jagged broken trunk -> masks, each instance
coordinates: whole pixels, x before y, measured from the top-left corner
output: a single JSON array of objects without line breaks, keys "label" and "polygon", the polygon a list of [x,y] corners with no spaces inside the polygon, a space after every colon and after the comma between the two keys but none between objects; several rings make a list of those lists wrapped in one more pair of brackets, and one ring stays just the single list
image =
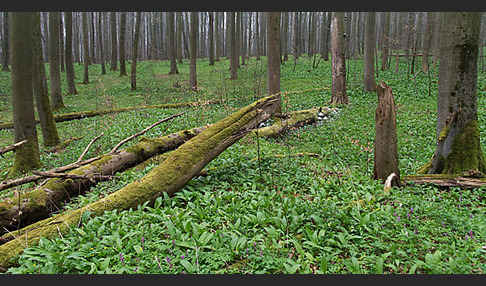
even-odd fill
[{"label": "jagged broken trunk", "polygon": [[147,202],[153,202],[165,193],[171,195],[183,188],[185,184],[195,176],[199,174],[202,168],[227,148],[243,137],[272,115],[277,107],[278,101],[277,96],[267,96],[243,108],[212,125],[202,132],[185,143],[174,151],[158,166],[153,169],[144,177],[103,198],[98,201],[76,210],[68,211],[63,214],[40,221],[23,229],[7,234],[16,238],[0,245],[0,270],[4,270],[15,264],[15,259],[25,248],[36,244],[41,237],[51,238],[66,232],[72,227],[77,225],[84,213],[88,212],[92,216],[100,215],[107,210],[136,208],[140,204]]},{"label": "jagged broken trunk", "polygon": [[486,173],[486,168],[484,156],[481,150],[477,111],[477,67],[480,21],[480,13],[451,12],[442,14],[441,35],[441,41],[439,75],[438,113],[437,128],[437,146],[432,160],[421,169],[419,173],[437,174],[480,175]]},{"label": "jagged broken trunk", "polygon": [[396,116],[394,99],[392,89],[383,82],[377,86],[378,104],[375,114],[375,130],[374,153],[374,168],[373,179],[379,179],[384,182],[390,174],[395,173],[396,177],[392,182],[392,186],[396,186],[400,184],[400,175],[398,165],[397,136],[396,131]]}]

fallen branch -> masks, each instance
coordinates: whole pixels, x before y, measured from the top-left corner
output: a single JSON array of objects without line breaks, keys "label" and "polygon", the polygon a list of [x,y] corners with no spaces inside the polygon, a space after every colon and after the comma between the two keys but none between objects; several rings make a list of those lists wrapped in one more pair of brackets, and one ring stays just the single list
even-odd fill
[{"label": "fallen branch", "polygon": [[82,159],[85,155],[93,143],[98,140],[98,139],[104,135],[104,133],[102,133],[96,137],[92,139],[85,149],[79,157],[78,160],[74,163],[78,163],[82,161]]},{"label": "fallen branch", "polygon": [[[148,109],[176,108],[191,107],[195,107],[202,106],[210,104],[217,104],[221,102],[217,100],[212,100],[210,101],[193,102],[177,103],[170,104],[150,105],[148,106],[146,105],[129,107],[125,108],[104,110],[86,111],[70,113],[54,115],[55,122],[61,122],[97,116],[135,110]],[[5,129],[9,129],[13,128],[13,122],[0,123],[0,130]],[[36,125],[40,121],[36,120]]]},{"label": "fallen branch", "polygon": [[88,176],[72,174],[60,173],[36,171],[32,171],[32,173],[38,176],[43,177],[53,178],[74,179],[85,179],[89,180],[93,183],[97,182],[95,181],[100,181],[109,180],[113,178],[113,176],[109,175],[105,175],[93,174]]},{"label": "fallen branch", "polygon": [[158,121],[141,131],[126,138],[117,144],[109,153],[110,154],[112,154],[116,152],[120,146],[129,141],[135,138],[144,134],[151,129],[156,126],[164,122],[171,120],[184,114],[185,113],[180,113],[176,114]]},{"label": "fallen branch", "polygon": [[416,184],[420,185],[423,184],[430,184],[435,185],[441,187],[458,187],[466,189],[479,188],[486,186],[486,178],[478,178],[454,175],[438,174],[428,174],[426,175],[420,175],[406,176],[402,179],[407,185]]},{"label": "fallen branch", "polygon": [[[16,263],[15,259],[22,253],[25,248],[37,244],[41,237],[52,238],[65,233],[79,224],[84,213],[92,217],[102,214],[106,211],[115,209],[122,210],[134,208],[146,202],[152,203],[165,193],[170,196],[183,188],[188,181],[198,174],[212,160],[227,148],[246,135],[260,123],[270,117],[277,107],[278,100],[276,96],[267,96],[241,109],[229,116],[219,121],[182,145],[158,166],[153,169],[144,177],[127,185],[121,189],[95,202],[78,209],[69,211],[59,215],[38,222],[26,228],[8,234],[9,236],[18,237],[0,245],[0,268],[7,269]],[[3,242],[7,239],[2,236]]]},{"label": "fallen branch", "polygon": [[20,146],[26,143],[27,141],[28,140],[24,140],[13,144],[0,149],[0,155],[4,155],[3,154],[14,150]]}]

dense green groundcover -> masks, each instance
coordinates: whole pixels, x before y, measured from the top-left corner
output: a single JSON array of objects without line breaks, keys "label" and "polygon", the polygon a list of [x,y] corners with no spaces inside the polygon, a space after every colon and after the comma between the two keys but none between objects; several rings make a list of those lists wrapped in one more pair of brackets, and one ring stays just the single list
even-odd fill
[{"label": "dense green groundcover", "polygon": [[[81,226],[54,240],[42,239],[39,245],[27,249],[19,258],[19,266],[9,269],[8,273],[468,273],[486,273],[486,194],[484,189],[462,190],[457,188],[441,189],[431,186],[410,186],[392,189],[389,195],[384,195],[382,183],[371,179],[373,167],[374,113],[377,101],[376,95],[362,90],[362,60],[350,60],[347,64],[349,105],[321,124],[302,128],[277,139],[244,138],[229,148],[207,166],[208,176],[195,178],[173,197],[159,198],[153,206],[144,205],[132,210],[107,212],[102,216],[84,219]],[[130,91],[129,79],[113,71],[101,77],[99,65],[90,65],[90,85],[79,84],[82,65],[76,65],[79,95],[64,96],[66,107],[60,113],[144,104],[156,104],[221,98],[226,104],[193,109],[188,107],[184,116],[154,128],[144,136],[153,137],[217,121],[265,93],[265,58],[260,62],[252,58],[249,65],[241,67],[238,81],[229,81],[228,61],[224,59],[212,67],[205,59],[198,61],[198,84],[201,90],[195,94],[188,89],[188,60],[178,67],[181,74],[168,76],[169,62],[145,61],[138,64],[138,91]],[[378,77],[392,87],[397,105],[398,148],[402,175],[412,174],[432,156],[435,146],[435,131],[437,84],[437,66],[432,69],[430,76],[421,72],[407,78],[404,58],[399,73],[379,71]],[[63,139],[85,136],[58,153],[49,153],[41,146],[43,170],[75,161],[92,138],[101,133],[105,134],[87,154],[87,158],[107,152],[122,139],[179,110],[163,109],[134,111],[56,124]],[[281,88],[290,92],[283,97],[283,112],[324,105],[330,100],[330,89],[299,93],[294,91],[331,87],[330,62],[321,61],[317,69],[312,69],[312,60],[303,55],[294,69],[292,58],[282,66]],[[147,173],[157,162],[152,162],[144,167],[128,170],[112,181],[100,183],[88,193],[72,200],[64,208],[76,208],[117,190]],[[0,72],[0,121],[11,121],[9,73]],[[485,138],[485,74],[481,73],[478,82],[479,122],[483,147]],[[13,161],[13,154],[6,154],[0,165],[0,178],[6,174]],[[13,134],[11,130],[1,130],[0,146],[11,144]],[[318,153],[321,157],[274,157],[275,154],[289,155],[300,152]],[[68,89],[63,75],[63,92]],[[29,185],[17,189],[28,191]]]}]

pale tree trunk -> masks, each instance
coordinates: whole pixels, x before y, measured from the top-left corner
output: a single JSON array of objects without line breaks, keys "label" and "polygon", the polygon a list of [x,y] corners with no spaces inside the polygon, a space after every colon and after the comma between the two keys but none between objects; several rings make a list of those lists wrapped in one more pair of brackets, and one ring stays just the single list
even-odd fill
[{"label": "pale tree trunk", "polygon": [[396,108],[392,91],[392,89],[382,82],[377,88],[378,104],[375,114],[375,130],[374,153],[374,168],[373,179],[380,179],[383,183],[393,172],[396,176],[392,182],[392,185],[396,186],[400,184],[400,178],[398,154],[396,126]]},{"label": "pale tree trunk", "polygon": [[120,76],[125,76],[127,75],[125,61],[125,46],[126,26],[126,13],[128,12],[121,12],[120,18],[119,33],[119,51],[120,71]]},{"label": "pale tree trunk", "polygon": [[138,50],[140,34],[141,20],[142,20],[141,15],[142,15],[140,11],[139,10],[136,14],[136,19],[135,28],[134,39],[132,55],[131,72],[131,91],[136,90],[136,68],[137,64]]},{"label": "pale tree trunk", "polygon": [[77,94],[77,92],[74,80],[75,74],[73,63],[73,50],[72,45],[73,41],[72,37],[73,33],[72,26],[72,12],[64,12],[65,23],[66,33],[65,54],[66,70],[66,79],[68,87],[68,94],[72,95]]},{"label": "pale tree trunk", "polygon": [[390,20],[391,12],[384,12],[384,18],[385,16],[384,23],[384,28],[382,38],[382,46],[383,44],[382,51],[382,57],[381,70],[384,71],[388,69],[389,68],[388,61],[388,56],[390,48]]},{"label": "pale tree trunk", "polygon": [[[38,141],[36,130],[36,125],[34,115],[33,86],[32,87],[33,72],[32,68],[33,60],[33,31],[35,19],[35,13],[27,12],[11,12],[10,16],[9,39],[11,46],[11,65],[12,71],[11,75],[14,128],[14,143],[26,140],[28,141],[16,149],[15,154],[14,163],[8,175],[13,176],[40,167],[40,159]],[[54,22],[58,28],[58,22]]]},{"label": "pale tree trunk", "polygon": [[116,71],[117,69],[117,57],[118,59],[117,52],[117,41],[116,16],[116,12],[110,12],[110,20],[111,40],[111,63],[110,70],[112,71]]},{"label": "pale tree trunk", "polygon": [[61,87],[59,65],[59,12],[49,12],[49,51],[50,89],[53,108],[55,110],[65,107],[63,101],[61,91]]},{"label": "pale tree trunk", "polygon": [[220,24],[220,19],[219,12],[213,12],[214,14],[214,32],[215,52],[215,61],[220,61],[221,48],[220,41],[220,28],[219,30]]},{"label": "pale tree trunk", "polygon": [[94,16],[94,12],[90,12],[90,32],[91,30],[90,37],[90,64],[92,64],[96,63],[96,59],[95,40],[95,35]]},{"label": "pale tree trunk", "polygon": [[365,35],[365,43],[364,66],[364,90],[369,92],[370,91],[376,91],[376,86],[374,66],[376,39],[375,23],[376,17],[376,12],[367,12],[366,18]]},{"label": "pale tree trunk", "polygon": [[230,79],[232,80],[236,80],[237,78],[237,68],[238,56],[237,52],[236,31],[236,21],[235,16],[236,12],[230,12],[229,15],[228,21],[229,25],[230,41],[230,73],[231,71]]},{"label": "pale tree trunk", "polygon": [[443,12],[441,16],[439,80],[437,131],[437,146],[431,164],[425,166],[420,172],[432,174],[443,174],[486,173],[486,168],[484,156],[481,149],[477,109],[477,78],[478,74],[477,67],[481,12]]},{"label": "pale tree trunk", "polygon": [[33,46],[33,62],[32,66],[33,74],[33,95],[35,100],[42,132],[44,146],[54,146],[60,143],[60,141],[51,108],[48,93],[47,83],[44,64],[42,58],[42,49],[40,23],[40,13],[36,12],[34,17]]},{"label": "pale tree trunk", "polygon": [[59,14],[59,52],[60,66],[60,70],[61,72],[65,72],[65,62],[64,43],[64,30],[63,17],[61,11]]},{"label": "pale tree trunk", "polygon": [[176,50],[175,27],[174,23],[175,21],[175,16],[174,12],[168,12],[166,13],[168,28],[168,37],[169,45],[168,49],[170,62],[170,69],[169,74],[177,74],[179,73],[177,68],[176,55]]},{"label": "pale tree trunk", "polygon": [[183,33],[183,29],[182,12],[176,12],[177,24],[176,44],[177,56],[177,60],[179,64],[182,64],[183,62],[182,57],[183,53],[182,38]]},{"label": "pale tree trunk", "polygon": [[289,12],[282,12],[283,14],[283,28],[282,43],[281,50],[283,58],[283,62],[288,61],[288,34],[289,16]]},{"label": "pale tree trunk", "polygon": [[83,42],[83,49],[84,65],[84,69],[83,84],[88,84],[89,82],[89,69],[88,71],[89,65],[89,50],[88,33],[87,12],[82,12],[82,22]]},{"label": "pale tree trunk", "polygon": [[267,67],[267,77],[268,91],[269,95],[273,95],[277,94],[278,101],[276,113],[281,113],[281,109],[280,80],[280,22],[281,12],[267,12],[267,30],[266,28],[267,36],[267,58],[268,62]]},{"label": "pale tree trunk", "polygon": [[[261,50],[260,30],[260,21],[261,17],[260,16],[260,12],[255,12],[255,31],[256,53],[256,60],[260,60]],[[295,13],[297,13],[296,11]]]},{"label": "pale tree trunk", "polygon": [[214,12],[208,12],[209,19],[208,24],[208,36],[209,46],[209,65],[214,65],[214,34],[213,36],[214,30]]},{"label": "pale tree trunk", "polygon": [[197,73],[196,69],[197,51],[198,29],[198,17],[197,12],[190,12],[191,21],[190,28],[190,82],[190,86],[192,90],[197,90]]},{"label": "pale tree trunk", "polygon": [[101,73],[102,75],[106,74],[105,60],[105,56],[103,46],[104,46],[103,41],[103,36],[102,38],[103,33],[102,20],[103,16],[103,12],[98,12],[98,35],[99,53],[99,57],[101,68]]},{"label": "pale tree trunk", "polygon": [[9,64],[9,34],[8,29],[9,31],[9,25],[8,21],[9,13],[7,12],[3,12],[3,32],[2,53],[2,71],[10,71],[8,64]]},{"label": "pale tree trunk", "polygon": [[344,45],[345,41],[344,34],[344,22],[343,24],[344,12],[333,12],[331,30],[331,42],[332,64],[332,73],[331,104],[348,104],[348,98],[346,92],[346,75],[345,54]]},{"label": "pale tree trunk", "polygon": [[432,12],[427,12],[426,15],[426,29],[424,33],[423,34],[423,46],[422,65],[422,69],[424,73],[428,73],[429,67],[429,53],[432,45],[432,41],[434,28],[434,13]]}]

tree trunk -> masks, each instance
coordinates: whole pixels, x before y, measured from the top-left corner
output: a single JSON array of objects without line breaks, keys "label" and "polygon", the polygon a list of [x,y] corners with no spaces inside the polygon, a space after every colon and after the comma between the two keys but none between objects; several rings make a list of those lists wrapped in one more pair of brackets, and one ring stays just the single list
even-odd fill
[{"label": "tree trunk", "polygon": [[230,78],[232,80],[236,80],[237,78],[237,63],[238,61],[237,50],[236,36],[235,13],[237,12],[230,12],[229,15],[228,21],[229,25],[230,41],[230,73],[231,71]]},{"label": "tree trunk", "polygon": [[171,196],[183,188],[188,181],[201,172],[206,165],[230,146],[246,135],[260,123],[266,120],[273,114],[276,107],[276,98],[271,96],[262,99],[241,109],[229,116],[217,122],[175,150],[161,164],[150,171],[146,176],[103,198],[82,208],[65,213],[39,222],[28,229],[28,234],[22,230],[12,234],[20,237],[0,245],[0,267],[5,269],[15,264],[12,259],[22,253],[26,246],[34,246],[41,237],[52,238],[62,233],[66,233],[70,228],[78,223],[85,212],[89,210],[92,216],[100,215],[108,210],[136,208],[140,204],[147,202],[153,204],[156,199],[165,193]]},{"label": "tree trunk", "polygon": [[83,84],[88,84],[89,82],[89,69],[88,71],[89,65],[89,59],[90,61],[89,52],[88,32],[87,13],[88,12],[82,12],[82,22],[83,42],[83,49],[84,65],[84,69]]},{"label": "tree trunk", "polygon": [[267,58],[268,62],[267,67],[267,77],[268,91],[269,95],[277,95],[278,100],[276,112],[281,114],[281,106],[280,83],[280,22],[281,12],[267,12],[267,30],[266,28],[267,36]]},{"label": "tree trunk", "polygon": [[219,12],[214,12],[214,18],[215,22],[214,27],[214,34],[215,40],[214,38],[215,46],[215,61],[220,61],[221,50],[220,39],[220,17]]},{"label": "tree trunk", "polygon": [[125,46],[126,26],[126,13],[128,12],[121,12],[120,18],[119,33],[119,51],[120,71],[120,76],[127,76],[125,61]]},{"label": "tree trunk", "polygon": [[190,38],[190,85],[192,90],[197,90],[197,74],[196,70],[197,50],[198,28],[198,17],[197,12],[190,12],[191,21]]},{"label": "tree trunk", "polygon": [[50,89],[53,108],[55,110],[65,107],[63,101],[61,91],[61,87],[59,65],[59,12],[49,12],[49,51]]},{"label": "tree trunk", "polygon": [[118,47],[117,42],[116,16],[116,12],[110,12],[110,20],[111,40],[111,63],[110,70],[112,71],[116,71],[117,69],[117,61],[118,57],[117,48]]},{"label": "tree trunk", "polygon": [[375,22],[376,16],[376,12],[367,12],[366,19],[365,45],[364,64],[364,90],[369,92],[372,91],[376,91],[376,86],[374,66],[375,53],[376,39]]},{"label": "tree trunk", "polygon": [[375,130],[374,153],[374,168],[373,179],[380,179],[384,183],[390,174],[395,173],[396,177],[392,182],[392,186],[398,186],[400,182],[399,162],[398,157],[396,125],[396,115],[394,99],[392,89],[383,82],[377,87],[378,103],[375,114]]},{"label": "tree trunk", "polygon": [[477,68],[480,21],[481,14],[477,12],[443,12],[442,16],[441,27],[439,82],[437,130],[437,146],[431,164],[425,166],[420,172],[432,174],[441,174],[486,173],[486,165],[483,153],[481,149],[477,110]]},{"label": "tree trunk", "polygon": [[8,21],[9,13],[7,12],[3,12],[3,32],[2,53],[2,71],[10,71],[8,64],[9,64],[9,34],[8,29],[9,31],[9,25]]},{"label": "tree trunk", "polygon": [[389,68],[388,61],[388,57],[390,46],[390,18],[391,12],[384,12],[385,14],[383,35],[382,36],[382,41],[383,45],[382,52],[382,57],[381,70],[384,71],[388,69]]},{"label": "tree trunk", "polygon": [[423,48],[422,65],[422,69],[424,73],[428,73],[429,67],[429,53],[431,48],[433,32],[434,30],[434,13],[432,12],[427,12],[426,15],[426,29],[423,35]]},{"label": "tree trunk", "polygon": [[101,68],[101,73],[102,75],[106,74],[105,59],[104,51],[103,46],[103,36],[102,38],[103,33],[102,20],[103,16],[103,12],[98,12],[98,35],[99,53],[99,57]]},{"label": "tree trunk", "polygon": [[75,86],[74,78],[75,73],[73,63],[72,34],[73,36],[72,23],[72,12],[64,12],[65,23],[66,33],[65,54],[66,72],[66,79],[68,87],[68,94],[73,95],[78,93]]},{"label": "tree trunk", "polygon": [[348,98],[346,92],[346,70],[345,61],[344,40],[345,42],[344,33],[344,25],[343,21],[344,13],[342,12],[333,12],[331,32],[331,41],[332,63],[332,91],[331,104],[348,104]]},{"label": "tree trunk", "polygon": [[209,40],[208,38],[209,44],[209,65],[214,65],[214,34],[213,36],[214,30],[214,12],[208,12],[209,17],[208,26],[208,34]]},{"label": "tree trunk", "polygon": [[55,146],[60,143],[60,141],[51,108],[48,93],[47,83],[44,64],[42,58],[42,48],[40,24],[40,13],[36,12],[34,17],[33,46],[33,62],[32,66],[33,74],[33,95],[35,100],[43,137],[43,144],[48,147]]},{"label": "tree trunk", "polygon": [[175,26],[174,24],[175,18],[174,12],[167,12],[166,14],[168,18],[167,20],[168,24],[169,49],[170,67],[169,75],[170,74],[177,74],[179,73],[177,68],[176,55],[176,47],[175,30],[174,32]]},{"label": "tree trunk", "polygon": [[283,62],[289,61],[288,60],[288,34],[289,16],[289,12],[285,11],[287,12],[282,12],[284,16],[283,21],[283,29],[282,44],[281,51],[283,55]]},{"label": "tree trunk", "polygon": [[136,67],[137,65],[138,47],[140,35],[141,17],[141,13],[139,10],[136,14],[136,19],[135,30],[133,48],[132,54],[131,73],[131,91],[136,90]]},{"label": "tree trunk", "polygon": [[96,63],[96,58],[95,39],[95,33],[94,16],[94,12],[90,12],[90,42],[90,64],[92,64]]},{"label": "tree trunk", "polygon": [[183,53],[182,38],[182,31],[183,27],[182,16],[182,12],[176,12],[177,25],[176,42],[177,60],[179,64],[182,64],[183,62],[182,57]]},{"label": "tree trunk", "polygon": [[64,43],[64,27],[62,14],[60,11],[59,16],[59,52],[60,66],[60,70],[61,72],[65,72],[65,62]]},{"label": "tree trunk", "polygon": [[33,86],[32,87],[33,72],[32,68],[33,60],[33,32],[35,20],[35,13],[25,12],[11,12],[10,16],[11,18],[9,36],[9,40],[11,44],[11,65],[12,71],[11,75],[14,128],[14,143],[27,140],[27,142],[16,149],[14,162],[9,175],[12,176],[40,167],[40,162],[39,149],[34,117]]},{"label": "tree trunk", "polygon": [[[260,12],[255,12],[255,28],[256,36],[255,34],[256,48],[256,60],[260,60],[261,50],[260,30]],[[294,12],[297,13],[299,12]]]}]

